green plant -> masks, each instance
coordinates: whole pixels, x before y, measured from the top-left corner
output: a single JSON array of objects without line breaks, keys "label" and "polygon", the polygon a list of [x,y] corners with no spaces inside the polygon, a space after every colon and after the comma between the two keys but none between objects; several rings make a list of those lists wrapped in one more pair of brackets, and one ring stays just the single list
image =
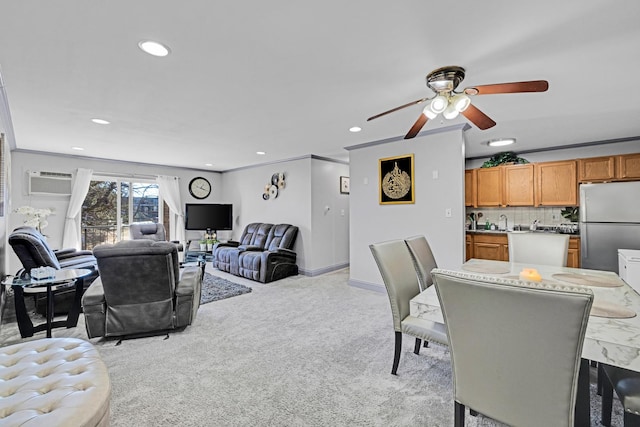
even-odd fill
[{"label": "green plant", "polygon": [[578,222],[579,220],[579,207],[567,207],[563,209],[562,209],[560,213],[566,219],[567,219],[572,222]]},{"label": "green plant", "polygon": [[482,168],[488,168],[498,166],[502,164],[508,163],[519,164],[525,164],[530,162],[523,158],[517,156],[514,152],[510,151],[505,152],[497,153],[488,160],[483,163]]}]

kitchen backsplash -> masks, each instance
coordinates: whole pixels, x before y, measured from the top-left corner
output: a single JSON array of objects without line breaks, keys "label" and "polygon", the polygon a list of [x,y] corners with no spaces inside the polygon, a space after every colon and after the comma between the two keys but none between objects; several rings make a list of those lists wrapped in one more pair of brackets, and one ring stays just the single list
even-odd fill
[{"label": "kitchen backsplash", "polygon": [[[497,228],[500,224],[500,215],[506,215],[507,219],[508,229],[512,230],[514,225],[520,225],[526,228],[537,219],[539,225],[551,226],[571,222],[567,219],[561,216],[562,207],[546,207],[542,208],[524,207],[490,208],[474,208],[466,207],[466,213],[467,217],[466,224],[470,224],[469,214],[474,213],[479,224],[477,228],[483,228],[486,221],[495,224]],[[482,212],[483,216],[478,219],[477,213]]]}]

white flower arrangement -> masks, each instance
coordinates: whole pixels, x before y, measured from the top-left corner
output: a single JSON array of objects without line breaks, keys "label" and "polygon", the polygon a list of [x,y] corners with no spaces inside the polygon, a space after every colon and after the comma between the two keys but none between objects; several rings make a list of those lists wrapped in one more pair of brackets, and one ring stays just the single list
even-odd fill
[{"label": "white flower arrangement", "polygon": [[23,223],[24,225],[34,227],[40,232],[48,225],[47,216],[54,214],[53,210],[49,208],[36,208],[29,206],[22,206],[15,209],[14,212],[25,216]]}]

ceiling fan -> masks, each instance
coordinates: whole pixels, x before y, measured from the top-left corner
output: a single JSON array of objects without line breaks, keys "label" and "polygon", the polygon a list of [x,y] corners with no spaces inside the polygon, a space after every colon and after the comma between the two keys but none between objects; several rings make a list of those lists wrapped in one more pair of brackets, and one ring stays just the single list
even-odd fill
[{"label": "ceiling fan", "polygon": [[368,118],[367,121],[372,120],[402,109],[425,102],[430,101],[403,139],[409,139],[416,136],[429,119],[434,119],[440,112],[445,119],[454,119],[460,113],[481,130],[485,130],[497,125],[494,121],[471,103],[470,96],[508,93],[545,92],[548,88],[548,82],[544,80],[539,80],[483,85],[468,87],[461,92],[454,91],[465,76],[465,69],[458,66],[448,66],[434,70],[426,76],[426,85],[437,94],[431,98],[427,97],[400,106]]}]

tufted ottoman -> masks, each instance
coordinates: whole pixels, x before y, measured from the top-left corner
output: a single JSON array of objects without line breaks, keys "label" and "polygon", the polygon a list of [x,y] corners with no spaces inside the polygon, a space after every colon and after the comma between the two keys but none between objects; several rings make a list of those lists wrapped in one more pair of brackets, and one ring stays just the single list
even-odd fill
[{"label": "tufted ottoman", "polygon": [[110,382],[106,366],[91,343],[76,338],[49,338],[26,342],[0,348],[0,426],[109,426]]}]

